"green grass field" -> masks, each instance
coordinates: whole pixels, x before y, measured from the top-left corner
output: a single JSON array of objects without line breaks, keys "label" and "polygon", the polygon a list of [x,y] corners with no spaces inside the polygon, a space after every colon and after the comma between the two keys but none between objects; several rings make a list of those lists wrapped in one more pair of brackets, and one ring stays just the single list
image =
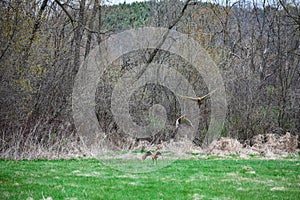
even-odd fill
[{"label": "green grass field", "polygon": [[[150,173],[131,173],[111,167],[96,159],[47,160],[23,161],[0,160],[0,199],[104,199],[206,199],[300,199],[300,158],[275,160],[267,160],[253,159],[247,160],[230,158],[230,159],[208,157],[208,159],[177,160],[164,167],[160,167],[161,161],[157,166],[152,164],[152,160],[147,160],[143,162],[135,160],[128,160],[128,164],[133,163],[142,169],[151,168]],[[129,167],[124,164],[118,169]]]}]

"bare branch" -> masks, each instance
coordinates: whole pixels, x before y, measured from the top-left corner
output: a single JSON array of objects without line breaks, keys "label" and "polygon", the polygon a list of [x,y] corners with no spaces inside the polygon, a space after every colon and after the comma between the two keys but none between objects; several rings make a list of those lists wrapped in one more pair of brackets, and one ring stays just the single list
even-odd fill
[{"label": "bare branch", "polygon": [[149,59],[147,59],[146,64],[143,68],[138,74],[135,78],[134,82],[138,80],[143,74],[145,72],[149,65],[153,60],[157,54],[157,53],[162,46],[165,42],[170,31],[180,20],[183,16],[188,6],[189,5],[190,5],[191,0],[187,0],[184,5],[179,16],[178,16],[168,28],[168,30],[164,35],[161,41],[158,45],[153,51],[150,55]]},{"label": "bare branch", "polygon": [[71,23],[74,28],[74,23],[75,21],[69,13],[60,2],[59,0],[55,0],[56,3],[60,6],[67,16],[71,22]]}]

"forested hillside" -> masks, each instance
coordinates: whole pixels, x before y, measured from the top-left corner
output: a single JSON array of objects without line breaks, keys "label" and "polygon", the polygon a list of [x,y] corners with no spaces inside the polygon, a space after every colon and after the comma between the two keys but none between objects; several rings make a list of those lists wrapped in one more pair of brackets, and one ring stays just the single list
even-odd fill
[{"label": "forested hillside", "polygon": [[[162,27],[186,34],[200,44],[209,54],[219,69],[225,84],[227,107],[226,119],[221,135],[236,138],[242,141],[259,134],[272,133],[283,134],[287,131],[294,135],[300,135],[300,3],[296,0],[272,0],[268,1],[242,0],[233,3],[215,0],[212,4],[198,1],[161,0],[108,6],[100,0],[79,0],[75,1],[49,0],[38,1],[34,0],[9,0],[0,2],[0,75],[1,79],[0,92],[0,123],[1,135],[0,150],[3,157],[20,157],[28,156],[25,152],[35,152],[39,149],[66,153],[78,151],[83,143],[73,120],[72,105],[72,95],[75,79],[81,64],[88,56],[91,51],[112,35],[125,30],[146,27]],[[130,149],[132,141],[142,139],[133,137],[118,126],[111,110],[111,100],[114,87],[122,76],[137,66],[148,62],[164,64],[179,72],[188,79],[196,95],[200,96],[210,92],[202,76],[186,61],[179,56],[163,50],[143,49],[131,52],[121,57],[105,71],[98,84],[95,100],[95,114],[108,142],[118,149]],[[137,125],[144,126],[152,122],[149,118],[149,109],[156,104],[164,105],[167,115],[165,127],[155,135],[151,135],[145,139],[155,144],[176,138],[175,120],[182,114],[176,95],[160,85],[147,84],[132,95],[129,106],[131,118]],[[195,144],[200,145],[208,129],[211,110],[209,99],[200,109],[198,133],[193,140]]]}]

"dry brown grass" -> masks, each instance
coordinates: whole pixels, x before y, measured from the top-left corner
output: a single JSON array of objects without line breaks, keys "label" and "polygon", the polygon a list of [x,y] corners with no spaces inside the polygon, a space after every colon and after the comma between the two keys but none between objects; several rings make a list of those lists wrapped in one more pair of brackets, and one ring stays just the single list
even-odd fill
[{"label": "dry brown grass", "polygon": [[[93,150],[86,148],[84,143],[80,137],[74,132],[68,132],[66,127],[61,127],[61,129],[50,129],[41,135],[39,131],[41,124],[34,125],[27,134],[24,129],[20,128],[19,131],[12,132],[6,131],[1,131],[0,154],[0,158],[11,159],[62,159],[84,157],[99,157],[100,154],[104,155],[108,152],[113,151],[122,152],[126,151],[129,153],[121,155],[132,157],[130,152],[143,152],[147,150],[158,150],[162,152],[172,152],[176,158],[188,158],[193,154],[203,154],[223,156],[221,155],[239,154],[242,158],[246,158],[251,154],[256,154],[263,155],[268,158],[275,158],[288,155],[295,154],[300,150],[297,149],[298,143],[298,136],[293,135],[288,132],[284,135],[281,136],[273,134],[258,135],[252,138],[250,143],[241,144],[237,139],[223,137],[218,140],[212,142],[208,149],[203,149],[195,144],[187,138],[183,138],[162,143],[158,145],[149,143],[148,141],[141,141],[137,142],[132,139],[123,139],[122,143],[118,146],[109,141],[105,141],[106,145],[96,144]],[[108,146],[116,146],[108,150]],[[63,130],[57,133],[53,130]],[[136,154],[133,158],[137,158]]]},{"label": "dry brown grass", "polygon": [[217,141],[213,141],[209,148],[208,153],[215,155],[219,155],[238,154],[242,155],[257,154],[263,154],[267,157],[273,157],[284,156],[292,154],[296,154],[299,150],[297,149],[298,143],[298,136],[291,135],[288,131],[285,135],[281,136],[274,134],[257,135],[251,140],[251,144],[247,143],[246,142],[243,146],[238,140],[230,138],[221,138]]},{"label": "dry brown grass", "polygon": [[59,129],[51,128],[51,127],[46,131],[41,132],[41,125],[42,124],[38,123],[29,129],[20,128],[17,130],[12,131],[6,130],[2,130],[1,134],[0,147],[0,157],[6,159],[13,159],[17,160],[28,159],[30,160],[35,159],[61,159],[74,158],[86,155],[87,151],[84,150],[83,146],[84,146],[80,139],[80,137],[73,132],[67,132],[68,128],[64,127],[61,127],[61,131],[58,132]]}]

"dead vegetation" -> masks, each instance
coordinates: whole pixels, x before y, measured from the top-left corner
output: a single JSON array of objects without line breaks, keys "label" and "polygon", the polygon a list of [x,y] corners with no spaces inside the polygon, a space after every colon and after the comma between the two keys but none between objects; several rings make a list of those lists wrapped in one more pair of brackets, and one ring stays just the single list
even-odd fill
[{"label": "dead vegetation", "polygon": [[[223,156],[235,154],[240,156],[242,158],[249,158],[249,155],[261,155],[266,158],[279,158],[283,156],[295,155],[299,152],[298,145],[298,135],[293,135],[287,132],[281,136],[277,134],[268,134],[262,135],[262,134],[254,136],[250,141],[246,141],[242,143],[237,140],[232,138],[222,137],[218,140],[212,142],[208,149],[203,149],[198,146],[194,145],[192,141],[188,140],[173,141],[167,142],[162,143],[159,147],[163,151],[169,151],[174,152],[177,156],[181,156],[186,157],[186,153],[215,155]],[[157,148],[157,145],[150,145],[147,141],[143,141],[138,144],[134,149],[136,150],[141,149],[153,149]]]},{"label": "dead vegetation", "polygon": [[46,125],[50,123],[41,120],[33,126],[23,127],[19,127],[15,129],[5,129],[1,131],[0,146],[0,158],[6,159],[10,159],[19,160],[26,159],[30,160],[37,159],[62,159],[75,158],[80,156],[85,155],[84,150],[84,146],[80,138],[76,133],[70,123],[68,123],[57,125],[54,124]]},{"label": "dead vegetation", "polygon": [[277,134],[266,134],[264,135],[260,134],[253,137],[250,141],[248,140],[241,144],[237,139],[227,138],[220,138],[219,140],[212,142],[209,148],[209,153],[214,155],[218,155],[239,154],[245,156],[253,154],[259,154],[269,158],[288,155],[295,154],[299,151],[298,146],[298,135],[295,136],[287,132],[281,136]]},{"label": "dead vegetation", "polygon": [[[295,136],[288,132],[283,135],[275,134],[260,134],[253,137],[252,139],[241,142],[234,138],[222,137],[219,139],[212,142],[209,147],[204,149],[199,146],[195,145],[192,141],[187,138],[183,138],[176,140],[172,140],[160,143],[161,144],[152,144],[148,141],[136,141],[132,139],[128,140],[124,139],[123,143],[119,147],[115,147],[111,149],[105,149],[99,144],[95,150],[95,152],[103,152],[99,154],[92,153],[89,149],[84,147],[85,146],[79,136],[74,133],[61,132],[54,135],[51,131],[43,137],[39,137],[38,131],[40,127],[36,126],[31,129],[28,134],[24,134],[24,130],[20,129],[20,131],[12,134],[8,132],[2,132],[0,147],[0,158],[9,159],[30,159],[64,159],[86,157],[99,157],[100,154],[104,155],[108,152],[112,151],[117,152],[127,152],[126,156],[136,159],[138,155],[132,155],[136,152],[145,152],[149,150],[164,152],[172,152],[175,158],[188,158],[192,155],[218,155],[216,156],[238,155],[242,158],[248,158],[252,155],[260,155],[267,159],[279,158],[283,156],[296,155],[300,151],[298,148],[298,135]],[[60,126],[61,130],[65,128]]]}]

